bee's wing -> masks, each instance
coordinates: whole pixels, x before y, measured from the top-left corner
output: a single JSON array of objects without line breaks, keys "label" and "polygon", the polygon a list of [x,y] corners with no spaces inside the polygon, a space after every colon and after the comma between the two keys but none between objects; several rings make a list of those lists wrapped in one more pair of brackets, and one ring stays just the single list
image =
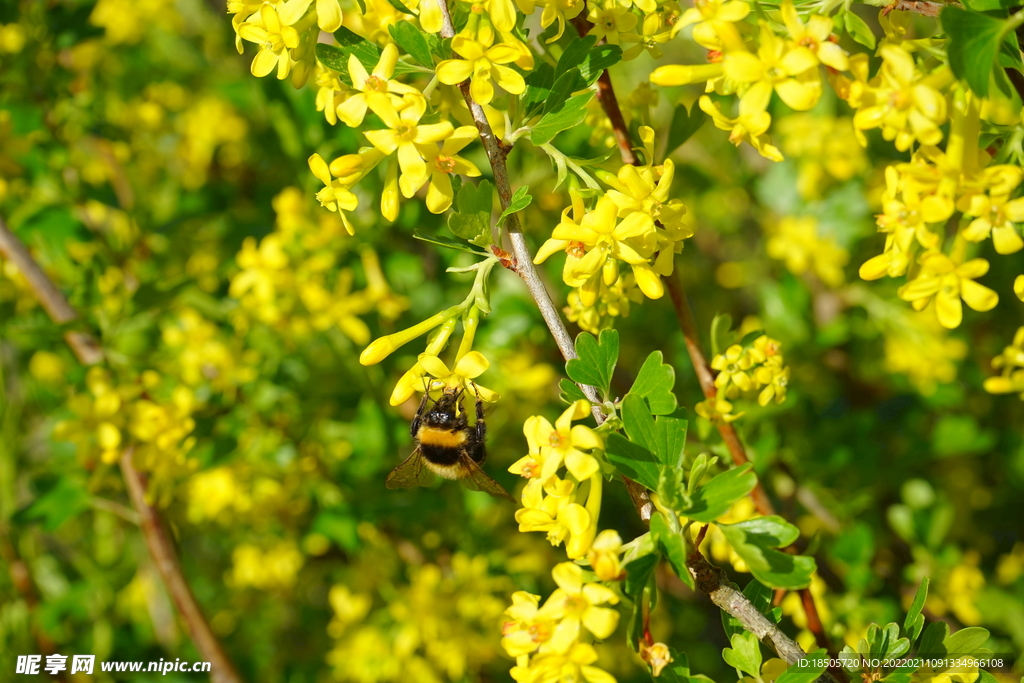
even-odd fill
[{"label": "bee's wing", "polygon": [[435,477],[424,464],[420,449],[418,446],[410,456],[389,474],[386,480],[386,485],[388,489],[411,488],[418,486],[429,486],[433,481]]},{"label": "bee's wing", "polygon": [[459,479],[466,487],[475,490],[485,492],[495,497],[509,500],[513,502],[518,502],[502,486],[483,471],[476,462],[466,455],[462,454],[461,463],[465,469],[465,476]]}]

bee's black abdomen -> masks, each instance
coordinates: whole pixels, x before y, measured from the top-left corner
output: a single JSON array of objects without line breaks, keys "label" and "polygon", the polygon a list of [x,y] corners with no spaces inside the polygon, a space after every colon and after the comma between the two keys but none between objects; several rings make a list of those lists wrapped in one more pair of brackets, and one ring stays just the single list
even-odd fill
[{"label": "bee's black abdomen", "polygon": [[429,462],[441,466],[448,466],[457,464],[460,460],[460,456],[463,450],[459,448],[433,446],[421,442],[420,447],[422,455]]}]

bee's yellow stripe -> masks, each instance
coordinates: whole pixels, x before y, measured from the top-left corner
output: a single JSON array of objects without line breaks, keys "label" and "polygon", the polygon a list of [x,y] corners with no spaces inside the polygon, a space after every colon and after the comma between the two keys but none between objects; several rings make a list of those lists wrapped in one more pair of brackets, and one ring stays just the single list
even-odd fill
[{"label": "bee's yellow stripe", "polygon": [[450,431],[423,426],[418,431],[417,438],[421,444],[446,448],[455,448],[463,444],[466,439],[466,435],[465,431]]}]

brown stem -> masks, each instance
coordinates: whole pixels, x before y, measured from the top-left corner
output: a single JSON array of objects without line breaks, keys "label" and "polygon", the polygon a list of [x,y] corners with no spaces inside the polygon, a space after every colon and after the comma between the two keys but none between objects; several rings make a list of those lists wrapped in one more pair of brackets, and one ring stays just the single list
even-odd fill
[{"label": "brown stem", "polygon": [[[204,660],[211,663],[211,680],[215,683],[242,683],[240,678],[215,637],[197,604],[185,579],[172,547],[161,525],[159,513],[145,501],[145,480],[131,462],[132,449],[130,447],[121,460],[121,467],[128,492],[139,518],[139,525],[153,561],[186,626],[191,637]],[[61,292],[34,260],[26,247],[8,228],[0,216],[0,254],[11,260],[26,278],[33,293],[55,324],[65,324],[77,319],[78,315]],[[67,332],[65,339],[75,355],[85,365],[93,365],[103,361],[103,350],[91,336],[78,332]]]},{"label": "brown stem", "polygon": [[[0,254],[12,262],[26,279],[36,297],[53,322],[61,326],[79,318],[62,293],[39,266],[23,243],[9,229],[2,217],[0,217]],[[65,340],[78,360],[84,365],[91,365],[101,362],[103,357],[102,350],[94,338],[83,332],[67,331],[64,336]]]},{"label": "brown stem", "polygon": [[947,6],[963,7],[960,3],[931,2],[924,0],[898,0],[883,8],[882,13],[886,15],[893,11],[904,11],[911,12],[931,17],[938,17],[942,9]]},{"label": "brown stem", "polygon": [[191,638],[204,660],[211,663],[211,682],[216,683],[240,683],[240,678],[209,626],[183,575],[172,544],[163,527],[157,510],[146,501],[146,484],[144,475],[137,470],[132,462],[133,448],[129,447],[122,456],[120,463],[129,496],[140,518],[140,526],[151,557],[175,605],[185,624]]},{"label": "brown stem", "polygon": [[[673,307],[682,330],[686,347],[703,393],[709,400],[717,395],[713,372],[703,352],[694,319],[679,277],[675,275],[664,277],[673,303]],[[599,99],[613,128],[623,162],[636,166],[640,162],[635,153],[627,125],[621,111],[607,69],[599,79]],[[806,587],[800,593],[810,629],[815,636],[817,642],[830,653],[834,653],[821,621],[812,595]],[[741,466],[749,462],[742,443],[734,427],[730,423],[718,422],[717,428],[732,457],[734,465]],[[750,494],[759,514],[766,516],[775,514],[775,509],[759,480]],[[591,26],[582,13],[573,20],[574,26],[582,37],[589,32]],[[848,680],[844,670],[833,670],[842,682]]]}]

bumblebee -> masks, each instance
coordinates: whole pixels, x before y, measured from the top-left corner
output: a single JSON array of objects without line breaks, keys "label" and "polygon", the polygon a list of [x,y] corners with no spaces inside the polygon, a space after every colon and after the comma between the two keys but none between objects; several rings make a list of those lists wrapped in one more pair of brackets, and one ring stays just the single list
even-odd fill
[{"label": "bumblebee", "polygon": [[463,389],[448,387],[436,401],[426,391],[411,425],[411,434],[417,446],[410,456],[390,473],[386,480],[386,486],[391,489],[430,485],[436,475],[446,479],[460,480],[467,488],[486,492],[493,496],[514,501],[504,488],[485,473],[480,467],[486,456],[485,442],[486,428],[482,399],[476,397],[476,421],[470,426],[463,404]]}]

